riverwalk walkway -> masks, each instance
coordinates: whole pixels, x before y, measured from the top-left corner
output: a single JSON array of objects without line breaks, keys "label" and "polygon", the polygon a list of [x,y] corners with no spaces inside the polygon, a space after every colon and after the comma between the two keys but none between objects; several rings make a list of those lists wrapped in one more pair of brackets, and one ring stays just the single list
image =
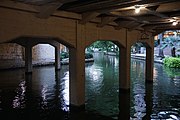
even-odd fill
[{"label": "riverwalk walkway", "polygon": [[[24,61],[20,60],[13,61],[11,60],[5,60],[7,61],[6,64],[1,64],[0,65],[0,69],[4,70],[5,69],[20,68],[24,67],[25,64]],[[49,59],[47,60],[37,60],[32,62],[33,66],[43,66],[50,65],[54,65],[55,60],[53,59]],[[146,54],[139,54],[135,53],[137,54],[131,54],[131,58],[142,60],[145,60],[146,58]],[[163,60],[158,57],[155,55],[154,56],[154,62],[157,63],[163,64]],[[69,59],[63,59],[65,60],[61,61],[62,66],[63,65],[67,65],[69,63]],[[93,57],[92,59],[86,59],[86,62],[92,62],[94,61]],[[108,55],[110,55],[109,53]],[[1,60],[0,62],[1,63]]]},{"label": "riverwalk walkway", "polygon": [[[142,60],[145,60],[146,58],[146,54],[144,53],[131,53],[131,58]],[[154,62],[157,63],[163,64],[163,60],[161,59],[162,58],[157,56],[159,55],[154,54]],[[106,55],[118,56],[117,55],[115,52],[105,52]]]},{"label": "riverwalk walkway", "polygon": [[[143,60],[147,59],[146,58],[146,54],[139,54],[135,53],[137,54],[131,54],[131,58]],[[154,62],[157,63],[163,64],[163,60],[155,55],[154,56]]]}]

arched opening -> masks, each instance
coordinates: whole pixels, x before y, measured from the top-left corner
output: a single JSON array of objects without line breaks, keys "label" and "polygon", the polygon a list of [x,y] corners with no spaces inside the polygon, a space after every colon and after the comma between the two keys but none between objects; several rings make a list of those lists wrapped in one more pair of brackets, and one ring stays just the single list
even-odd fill
[{"label": "arched opening", "polygon": [[85,93],[86,100],[86,110],[101,114],[101,115],[110,116],[113,118],[117,118],[119,113],[119,46],[116,42],[105,40],[106,41],[100,40],[99,40],[86,47],[85,52],[93,54],[94,62],[86,63],[85,72],[86,80],[85,84],[86,90],[85,88],[86,94]]},{"label": "arched opening", "polygon": [[[52,119],[58,117],[60,112],[68,112],[69,110],[69,65],[69,61],[68,61],[64,59],[69,59],[69,49],[65,46],[61,44],[58,44],[59,48],[55,45],[46,44],[42,43],[44,44],[37,44],[33,47],[32,48],[32,53],[35,52],[34,57],[32,54],[32,59],[37,62],[36,63],[40,62],[40,66],[44,64],[46,65],[43,67],[37,67],[33,69],[33,71],[32,78],[28,78],[26,79],[30,79],[32,85],[33,82],[34,86],[33,87],[38,90],[34,90],[39,96],[39,101],[36,101],[36,103],[39,103],[39,106],[42,111],[47,109],[50,113],[51,114],[53,114],[57,112],[52,118]],[[61,62],[60,70],[57,70],[55,64],[56,60],[56,49],[58,49],[58,53],[60,54],[60,58]],[[50,64],[50,66],[47,66],[48,61]],[[31,75],[25,75],[28,77]],[[34,100],[38,100],[35,97]],[[43,61],[46,63],[41,62]],[[31,85],[30,88],[32,87]],[[66,116],[61,116],[64,117]]]},{"label": "arched opening", "polygon": [[[25,50],[26,50],[25,54],[26,56],[27,64],[29,64],[29,60],[30,62],[30,66],[33,62],[33,66],[45,66],[43,67],[37,67],[33,69],[29,69],[32,70],[33,74],[27,75],[27,79],[31,79],[32,83],[36,83],[35,86],[41,92],[37,94],[41,96],[40,97],[41,105],[42,109],[47,109],[51,110],[51,106],[50,106],[46,103],[48,103],[52,104],[52,102],[53,101],[52,113],[55,110],[61,110],[66,112],[69,111],[69,65],[68,67],[69,61],[69,50],[65,45],[61,44],[60,44],[58,40],[50,40],[44,39],[36,40],[37,38],[34,39],[33,38],[31,43],[25,45]],[[48,95],[48,90],[52,95],[52,97]],[[46,66],[48,65],[54,65],[52,66]],[[48,99],[53,100],[51,101],[47,101],[49,100]],[[33,61],[31,62],[31,60],[35,60]],[[28,66],[27,69],[29,65],[26,65]],[[53,90],[55,91],[50,91]]]},{"label": "arched opening", "polygon": [[[32,112],[32,119],[38,117],[40,120],[43,115],[38,111],[43,111],[48,114],[53,114],[56,112],[60,113],[69,111],[69,66],[67,65],[69,61],[67,59],[63,64],[61,61],[61,65],[61,70],[55,70],[54,64],[56,57],[56,48],[60,56],[62,62],[63,60],[68,58],[69,49],[64,45],[60,44],[58,40],[52,41],[54,40],[33,39],[32,37],[31,42],[28,38],[27,41],[20,41],[24,39],[17,40],[16,43],[8,43],[0,44],[0,53],[2,64],[0,65],[7,65],[3,63],[11,64],[6,60],[11,60],[12,65],[15,70],[11,70],[11,65],[10,67],[6,66],[7,71],[3,71],[0,73],[2,84],[0,87],[4,93],[4,84],[6,85],[9,81],[9,89],[13,89],[12,90],[11,102],[3,93],[3,100],[7,101],[7,104],[3,105],[1,109],[6,109],[5,106],[9,106],[20,110],[16,112],[18,112],[22,110],[27,114],[25,110],[28,109]],[[32,54],[31,60],[33,60],[33,66],[45,66],[43,67],[35,67],[32,74],[25,74],[24,69],[17,69],[20,65],[15,61],[22,61],[21,67],[25,67],[25,60],[26,60],[25,56],[27,46],[29,46]],[[58,113],[57,115],[53,116],[52,119],[60,116]],[[0,67],[2,69],[4,67]],[[13,86],[10,85],[13,84]]]},{"label": "arched opening", "polygon": [[38,44],[32,47],[32,62],[34,66],[38,66],[49,65],[54,64],[55,60],[55,49],[52,45],[48,44]]}]

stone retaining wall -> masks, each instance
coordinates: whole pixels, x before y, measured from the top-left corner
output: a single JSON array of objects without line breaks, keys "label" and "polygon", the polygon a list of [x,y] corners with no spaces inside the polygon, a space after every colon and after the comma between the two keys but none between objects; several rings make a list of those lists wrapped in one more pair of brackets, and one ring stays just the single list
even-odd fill
[{"label": "stone retaining wall", "polygon": [[[0,44],[0,69],[7,69],[23,67],[25,66],[25,62],[24,60],[25,54],[24,47],[21,46],[17,44],[13,43],[6,43],[4,44]],[[33,66],[50,65],[54,64],[55,60],[55,51],[54,47],[48,44],[40,44],[35,46],[34,46],[32,50],[32,54]]]}]

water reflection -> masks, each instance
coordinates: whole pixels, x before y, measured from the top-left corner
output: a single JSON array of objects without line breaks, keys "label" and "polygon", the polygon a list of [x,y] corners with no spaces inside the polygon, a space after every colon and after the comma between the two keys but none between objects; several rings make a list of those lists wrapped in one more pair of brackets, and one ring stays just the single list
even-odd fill
[{"label": "water reflection", "polygon": [[156,73],[154,77],[153,94],[153,106],[151,118],[154,119],[166,119],[179,120],[180,118],[180,86],[180,79],[176,79],[178,78],[178,74],[174,74],[177,72],[177,73],[180,72],[180,70],[174,69],[170,72],[172,73],[174,70],[173,77],[172,74],[169,74],[166,73],[171,71],[167,71],[167,69],[163,67],[159,67],[159,64],[155,64],[155,67]]},{"label": "water reflection", "polygon": [[141,120],[146,114],[146,108],[147,104],[145,100],[146,93],[145,80],[144,81],[145,77],[144,72],[145,68],[144,61],[140,62],[141,61],[137,61],[133,59],[132,58],[131,65],[131,84],[132,82],[131,87],[131,119],[134,120]]},{"label": "water reflection", "polygon": [[48,104],[47,106],[48,102],[48,99],[47,101],[48,96],[47,95],[48,93],[47,86],[42,86],[41,90],[42,88],[41,92],[41,96],[42,100],[41,98],[41,104],[40,102],[41,109],[48,109]]},{"label": "water reflection", "polygon": [[[163,119],[170,120],[179,120],[180,110],[180,76],[176,75],[170,76],[166,73],[165,68],[158,64],[154,64],[154,80],[153,84],[145,83],[145,63],[146,62],[132,59],[131,68],[131,87],[130,91],[123,91],[119,90],[119,70],[118,66],[119,58],[114,56],[109,56],[101,54],[94,54],[95,59],[94,63],[87,63],[85,68],[86,72],[86,113],[94,113],[88,116],[89,120],[93,116],[99,114],[109,117],[116,120],[129,120],[127,119],[136,120],[159,120]],[[1,79],[0,84],[0,111],[10,114],[11,111],[16,110],[21,110],[19,111],[15,111],[12,116],[13,120],[16,113],[21,117],[26,116],[22,119],[31,119],[54,120],[62,119],[65,120],[69,119],[68,115],[62,118],[64,112],[69,112],[69,77],[68,66],[62,66],[62,69],[59,71],[55,71],[53,67],[48,67],[34,68],[33,74],[28,74],[24,75],[24,71],[20,70],[4,72],[0,72]],[[80,118],[87,119],[84,113]],[[180,71],[176,70],[175,73]],[[97,118],[102,119],[98,116]]]},{"label": "water reflection", "polygon": [[92,64],[86,65],[86,109],[89,111],[97,112],[103,115],[109,116],[115,119],[119,118],[118,117],[119,109],[119,96],[118,73],[118,69],[114,69],[118,67],[117,64],[118,58],[113,56],[109,56],[102,54],[95,53],[94,56],[95,59],[94,64]]},{"label": "water reflection", "polygon": [[135,89],[133,90],[135,95],[134,96],[134,110],[135,108],[134,118],[135,116],[138,120],[142,118],[146,115],[146,104],[144,98],[145,94],[143,90],[145,89],[141,87],[143,86],[137,85],[133,88]]},{"label": "water reflection", "polygon": [[147,83],[146,81],[145,86],[145,97],[146,109],[145,113],[147,114],[142,118],[145,120],[150,120],[151,118],[152,111],[153,107],[153,84]]},{"label": "water reflection", "polygon": [[[174,117],[171,113],[171,117],[178,118],[179,120],[179,111],[180,106],[179,102],[180,86],[179,81],[177,76],[172,79],[172,78],[168,76],[161,65],[155,63],[154,70],[154,83],[152,84],[145,83],[145,61],[132,59],[131,64],[131,82],[130,107],[128,107],[128,103],[124,102],[128,100],[128,94],[122,94],[118,93],[118,66],[113,65],[117,59],[116,57],[108,56],[110,57],[98,55],[96,54],[95,56],[98,60],[92,65],[86,66],[86,86],[87,109],[97,111],[97,112],[107,116],[110,116],[115,119],[129,118],[133,120],[140,120],[145,119],[143,120],[158,119],[166,119],[167,117],[163,117],[158,114],[163,110],[167,111],[168,109],[167,115],[175,108],[177,113]],[[118,107],[114,104],[119,104],[119,110]],[[116,98],[119,94],[119,99]],[[109,92],[111,95],[107,96]],[[130,115],[128,112],[126,111],[130,111]],[[113,60],[114,57],[114,62]]]},{"label": "water reflection", "polygon": [[69,72],[65,72],[64,75],[64,76],[61,80],[61,85],[60,83],[61,87],[60,91],[61,95],[60,97],[61,99],[60,98],[61,104],[61,109],[64,111],[69,111]]},{"label": "water reflection", "polygon": [[21,81],[19,84],[19,85],[15,92],[16,92],[16,96],[15,96],[12,104],[13,106],[13,108],[25,108],[26,104],[25,103],[25,98],[26,86],[26,82],[25,81]]}]

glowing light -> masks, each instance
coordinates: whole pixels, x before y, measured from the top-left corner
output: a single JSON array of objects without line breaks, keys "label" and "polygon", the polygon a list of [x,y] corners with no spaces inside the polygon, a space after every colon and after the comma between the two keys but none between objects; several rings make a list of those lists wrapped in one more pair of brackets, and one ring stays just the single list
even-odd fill
[{"label": "glowing light", "polygon": [[177,21],[173,21],[172,25],[175,26],[179,23]]},{"label": "glowing light", "polygon": [[140,12],[141,8],[140,6],[136,5],[135,8],[135,13],[138,14]]},{"label": "glowing light", "polygon": [[13,108],[25,108],[26,104],[25,103],[26,100],[25,99],[26,85],[26,82],[25,81],[21,81],[19,84],[19,85],[16,92],[16,96],[14,98],[12,106],[13,104]]}]

